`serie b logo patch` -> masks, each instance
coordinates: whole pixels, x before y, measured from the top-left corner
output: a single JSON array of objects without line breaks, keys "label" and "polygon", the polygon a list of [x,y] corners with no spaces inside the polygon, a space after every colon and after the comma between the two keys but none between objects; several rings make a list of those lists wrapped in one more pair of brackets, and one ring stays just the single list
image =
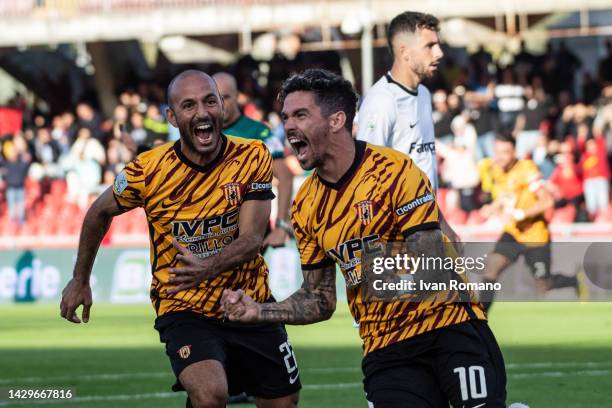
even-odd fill
[{"label": "serie b logo patch", "polygon": [[224,194],[226,201],[231,205],[236,205],[239,203],[241,196],[240,187],[240,183],[228,183],[221,186],[223,188]]},{"label": "serie b logo patch", "polygon": [[190,355],[191,351],[191,345],[185,345],[179,349],[177,353],[178,353],[179,357],[183,359],[187,359]]},{"label": "serie b logo patch", "polygon": [[354,205],[358,213],[360,219],[363,225],[369,225],[372,219],[373,205],[371,200],[364,200],[359,202]]}]

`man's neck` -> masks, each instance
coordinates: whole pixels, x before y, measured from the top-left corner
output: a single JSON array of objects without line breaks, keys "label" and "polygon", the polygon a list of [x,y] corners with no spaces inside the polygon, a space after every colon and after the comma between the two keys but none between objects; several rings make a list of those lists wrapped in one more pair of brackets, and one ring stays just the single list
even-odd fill
[{"label": "man's neck", "polygon": [[206,154],[202,154],[192,149],[181,139],[180,142],[180,148],[183,155],[193,163],[199,166],[205,166],[212,162],[219,154],[221,149],[223,145],[221,138],[220,138],[214,151]]},{"label": "man's neck", "polygon": [[327,181],[334,183],[338,182],[346,173],[351,167],[357,154],[356,150],[355,143],[351,136],[347,134],[347,138],[343,138],[342,143],[337,142],[328,146],[323,165],[317,168],[316,170],[320,177]]},{"label": "man's neck", "polygon": [[421,81],[417,74],[412,71],[407,67],[402,66],[399,62],[394,62],[392,67],[390,73],[393,79],[401,84],[405,87],[411,90],[416,91]]}]

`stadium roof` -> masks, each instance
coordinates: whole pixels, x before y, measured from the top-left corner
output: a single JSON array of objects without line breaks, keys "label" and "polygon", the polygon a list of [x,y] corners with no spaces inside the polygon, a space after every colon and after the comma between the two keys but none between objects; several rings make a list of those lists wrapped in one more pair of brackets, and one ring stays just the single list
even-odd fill
[{"label": "stadium roof", "polygon": [[442,18],[459,17],[484,17],[525,14],[542,14],[586,10],[611,9],[610,0],[507,0],[496,2],[484,2],[480,0],[423,0],[417,1],[379,0],[338,0],[334,1],[304,0],[158,0],[79,0],[47,2],[43,0],[0,0],[0,46],[20,46],[81,41],[103,41],[133,39],[156,41],[168,35],[197,35],[276,30],[299,26],[339,25],[347,19],[357,19],[359,23],[385,23],[397,14],[408,9],[428,12]]}]

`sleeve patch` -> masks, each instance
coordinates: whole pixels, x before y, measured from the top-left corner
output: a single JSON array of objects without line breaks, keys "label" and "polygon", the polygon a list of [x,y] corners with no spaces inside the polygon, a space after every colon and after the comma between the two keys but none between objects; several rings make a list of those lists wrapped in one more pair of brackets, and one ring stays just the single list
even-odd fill
[{"label": "sleeve patch", "polygon": [[259,182],[255,181],[257,182],[252,182],[249,186],[249,190],[253,192],[271,190],[272,188],[272,183],[270,182]]},{"label": "sleeve patch", "polygon": [[122,171],[116,176],[113,187],[116,194],[120,194],[125,190],[128,185],[128,182],[124,171]]},{"label": "sleeve patch", "polygon": [[429,192],[416,198],[402,205],[398,208],[395,211],[398,216],[401,216],[408,213],[412,211],[418,207],[423,205],[434,200],[434,194]]}]

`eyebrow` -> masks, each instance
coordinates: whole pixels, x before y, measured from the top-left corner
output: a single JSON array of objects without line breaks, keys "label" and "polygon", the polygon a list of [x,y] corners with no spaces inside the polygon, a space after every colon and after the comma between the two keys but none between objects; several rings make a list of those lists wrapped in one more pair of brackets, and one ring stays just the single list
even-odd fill
[{"label": "eyebrow", "polygon": [[[179,105],[184,103],[185,102],[189,101],[193,101],[198,98],[189,97],[185,97],[187,98],[182,99],[179,101]],[[203,99],[205,100],[212,96],[216,97],[217,95],[213,92],[211,92],[205,96],[204,97]]]},{"label": "eyebrow", "polygon": [[[291,111],[291,115],[296,115],[300,113],[308,113],[308,109],[306,108],[299,108],[292,112]],[[283,111],[281,113],[281,117],[288,117],[289,115],[287,112]]]}]

